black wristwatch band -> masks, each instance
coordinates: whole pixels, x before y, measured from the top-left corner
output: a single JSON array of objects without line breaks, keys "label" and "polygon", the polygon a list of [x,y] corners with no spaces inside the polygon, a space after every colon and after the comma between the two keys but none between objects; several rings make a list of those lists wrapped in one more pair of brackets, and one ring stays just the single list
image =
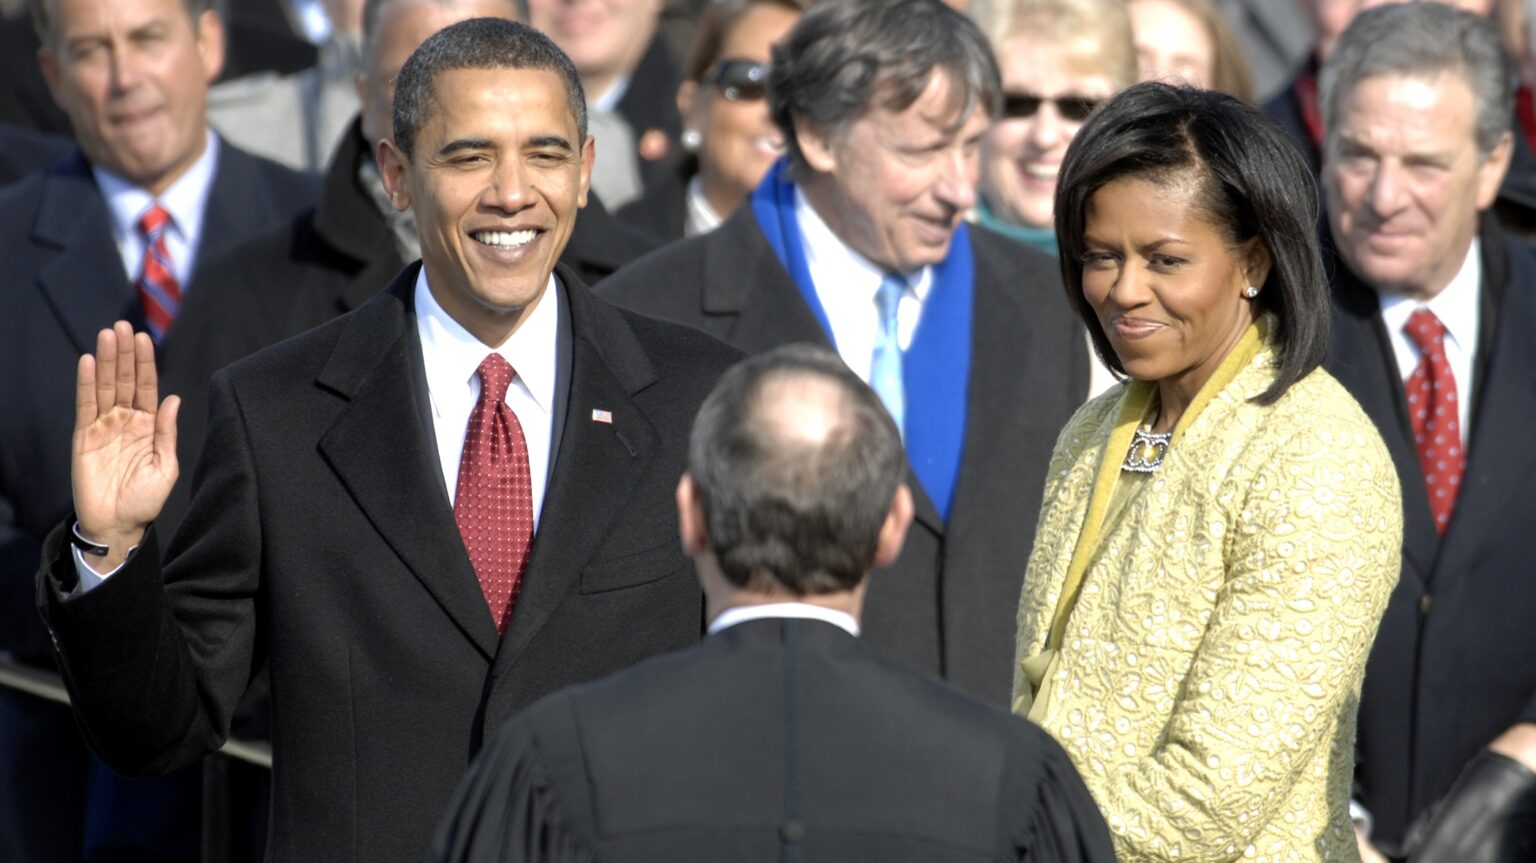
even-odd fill
[{"label": "black wristwatch band", "polygon": [[77,520],[73,525],[71,531],[72,544],[83,553],[99,557],[106,557],[110,551],[108,546],[95,543],[84,537],[81,531],[80,525]]}]

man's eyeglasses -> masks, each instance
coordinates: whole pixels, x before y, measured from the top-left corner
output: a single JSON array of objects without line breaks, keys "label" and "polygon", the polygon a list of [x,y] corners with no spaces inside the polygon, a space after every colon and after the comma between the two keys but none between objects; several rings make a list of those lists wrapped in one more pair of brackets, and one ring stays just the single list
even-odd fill
[{"label": "man's eyeglasses", "polygon": [[1069,121],[1080,122],[1085,121],[1103,100],[1071,95],[1067,95],[1048,98],[1028,93],[1008,93],[1004,95],[1003,115],[1004,119],[1025,119],[1033,117],[1045,102],[1053,103],[1061,117]]},{"label": "man's eyeglasses", "polygon": [[717,63],[706,77],[706,82],[714,85],[728,101],[754,101],[764,98],[769,71],[768,64],[746,59],[723,59]]}]

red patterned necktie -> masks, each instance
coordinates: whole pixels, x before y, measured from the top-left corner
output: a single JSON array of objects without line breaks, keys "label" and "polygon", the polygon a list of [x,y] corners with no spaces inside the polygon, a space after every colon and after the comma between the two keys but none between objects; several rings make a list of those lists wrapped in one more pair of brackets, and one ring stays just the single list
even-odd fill
[{"label": "red patterned necktie", "polygon": [[519,421],[506,404],[503,398],[516,372],[501,355],[492,352],[477,369],[483,387],[467,426],[457,481],[454,515],[498,632],[504,635],[519,591],[533,533],[533,511],[528,449]]},{"label": "red patterned necktie", "polygon": [[1426,309],[1419,309],[1411,315],[1404,329],[1421,351],[1420,362],[1406,383],[1409,413],[1431,511],[1437,531],[1443,534],[1447,528],[1464,472],[1465,456],[1460,426],[1457,387],[1444,348],[1445,327],[1433,313]]},{"label": "red patterned necktie", "polygon": [[171,222],[171,217],[164,207],[155,202],[139,219],[137,227],[146,244],[140,275],[135,284],[142,306],[148,332],[156,343],[160,342],[170,327],[179,309],[181,294],[180,286],[174,274],[165,241],[165,233]]}]

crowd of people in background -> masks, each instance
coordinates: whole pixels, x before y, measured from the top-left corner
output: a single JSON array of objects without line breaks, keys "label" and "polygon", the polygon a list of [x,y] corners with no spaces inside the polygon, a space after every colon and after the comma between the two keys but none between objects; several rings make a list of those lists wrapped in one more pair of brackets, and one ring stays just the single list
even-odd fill
[{"label": "crowd of people in background", "polygon": [[[1536,412],[1536,0],[0,0],[0,345],[0,663],[62,680],[72,706],[0,685],[0,861],[850,859],[1531,861],[1536,851],[1536,451],[1521,438]],[[210,755],[230,736],[271,747],[271,770]]]}]

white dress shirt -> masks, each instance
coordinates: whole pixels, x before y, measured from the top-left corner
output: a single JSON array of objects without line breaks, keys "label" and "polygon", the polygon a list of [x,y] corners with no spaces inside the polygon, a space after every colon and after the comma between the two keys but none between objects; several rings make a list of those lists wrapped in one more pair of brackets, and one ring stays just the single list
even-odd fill
[{"label": "white dress shirt", "polygon": [[712,635],[738,624],[753,620],[771,618],[789,618],[818,620],[838,626],[856,637],[860,634],[859,623],[853,616],[845,612],[808,603],[790,602],[737,606],[724,610],[710,622],[707,632]]},{"label": "white dress shirt", "polygon": [[[416,283],[414,301],[437,451],[451,506],[455,496],[464,436],[481,388],[477,368],[492,350],[480,342],[446,313],[431,294],[423,267]],[[560,321],[563,315],[563,292],[552,274],[544,296],[531,315],[507,341],[495,348],[517,372],[504,398],[523,430],[528,450],[535,534],[538,526],[551,458]],[[71,547],[81,593],[91,591],[122,567],[101,575],[87,565],[80,548]]]},{"label": "white dress shirt", "polygon": [[1470,436],[1474,358],[1478,343],[1481,276],[1480,243],[1474,238],[1461,268],[1445,289],[1426,303],[1406,296],[1378,292],[1382,318],[1391,342],[1398,368],[1405,384],[1419,364],[1421,353],[1412,339],[1403,331],[1412,313],[1421,308],[1428,308],[1446,328],[1445,353],[1456,383],[1459,426],[1464,447]]},{"label": "white dress shirt", "polygon": [[[482,388],[477,368],[493,349],[483,344],[447,314],[431,293],[423,266],[416,282],[414,302],[439,460],[451,505],[456,495],[456,487],[466,428]],[[521,426],[527,443],[535,528],[537,532],[550,463],[557,366],[557,345],[563,292],[552,274],[543,297],[520,327],[503,344],[494,348],[517,372],[503,398]]]},{"label": "white dress shirt", "polygon": [[[837,237],[814,209],[797,185],[795,189],[795,211],[804,243],[805,257],[818,299],[826,313],[837,351],[845,363],[868,384],[870,379],[873,353],[879,326],[878,290],[887,272],[853,250]],[[898,306],[898,341],[903,352],[909,348],[918,325],[924,302],[932,286],[932,267],[925,267],[914,273],[907,273],[908,285]]]},{"label": "white dress shirt", "polygon": [[126,272],[131,280],[137,280],[141,273],[145,251],[145,241],[137,226],[141,217],[157,200],[169,213],[171,221],[165,232],[166,249],[171,261],[171,268],[181,290],[185,293],[194,272],[207,201],[217,169],[220,141],[212,131],[206,131],[205,151],[158,199],[143,189],[101,167],[93,166],[92,172],[109,209],[112,233]]},{"label": "white dress shirt", "polygon": [[704,194],[701,174],[696,173],[690,180],[687,186],[686,201],[685,237],[691,237],[710,232],[719,227],[723,220],[716,212]]}]

